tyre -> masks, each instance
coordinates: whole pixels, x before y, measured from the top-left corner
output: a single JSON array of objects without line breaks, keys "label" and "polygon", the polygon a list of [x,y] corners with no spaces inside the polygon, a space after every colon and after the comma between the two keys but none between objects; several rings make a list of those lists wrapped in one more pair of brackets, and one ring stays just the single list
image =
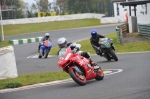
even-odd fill
[{"label": "tyre", "polygon": [[114,51],[115,50],[110,50],[110,54],[111,54],[113,59],[116,61],[118,61],[118,59]]},{"label": "tyre", "polygon": [[[77,84],[82,85],[86,85],[86,79],[84,75],[80,75],[75,71],[76,70],[72,68],[72,69],[69,70],[69,73],[71,77]],[[81,76],[82,76],[82,77],[81,78]]]},{"label": "tyre", "polygon": [[42,56],[40,55],[37,57],[42,58]]},{"label": "tyre", "polygon": [[44,56],[44,58],[47,58],[50,50],[47,50]]},{"label": "tyre", "polygon": [[39,52],[38,58],[42,58],[42,56]]},{"label": "tyre", "polygon": [[111,59],[111,58],[108,53],[105,53],[105,57],[109,62]]},{"label": "tyre", "polygon": [[96,78],[94,78],[98,81],[103,80],[104,76],[104,74],[102,70],[100,69],[96,74]]}]

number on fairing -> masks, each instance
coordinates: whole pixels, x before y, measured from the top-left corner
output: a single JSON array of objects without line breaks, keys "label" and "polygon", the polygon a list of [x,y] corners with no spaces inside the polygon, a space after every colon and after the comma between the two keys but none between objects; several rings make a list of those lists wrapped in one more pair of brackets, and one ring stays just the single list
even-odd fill
[{"label": "number on fairing", "polygon": [[71,53],[70,53],[66,56],[65,60],[69,60],[68,59],[71,55]]}]

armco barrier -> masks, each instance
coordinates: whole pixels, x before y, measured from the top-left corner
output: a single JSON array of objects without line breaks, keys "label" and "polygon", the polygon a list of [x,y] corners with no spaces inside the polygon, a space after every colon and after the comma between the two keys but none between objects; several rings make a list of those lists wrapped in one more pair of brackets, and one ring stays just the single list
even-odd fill
[{"label": "armco barrier", "polygon": [[12,40],[8,41],[11,43],[9,44],[16,45],[21,44],[32,43],[41,41],[42,37],[35,37],[37,38],[33,38],[23,39],[16,40]]},{"label": "armco barrier", "polygon": [[150,24],[138,24],[138,27],[140,35],[141,35],[149,39],[150,39]]}]

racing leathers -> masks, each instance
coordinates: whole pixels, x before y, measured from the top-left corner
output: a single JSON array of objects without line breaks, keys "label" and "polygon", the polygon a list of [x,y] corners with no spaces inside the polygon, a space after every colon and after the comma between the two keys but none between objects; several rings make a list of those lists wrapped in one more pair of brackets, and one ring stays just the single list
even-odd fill
[{"label": "racing leathers", "polygon": [[38,53],[39,51],[41,46],[45,40],[47,40],[51,42],[53,41],[49,38],[51,37],[47,38],[48,37],[44,36],[39,43],[38,49]]},{"label": "racing leathers", "polygon": [[105,38],[105,36],[98,34],[94,37],[91,37],[90,40],[90,42],[97,55],[101,55],[102,57],[102,55],[101,51],[100,53],[101,49],[99,45],[99,39],[101,38]]}]

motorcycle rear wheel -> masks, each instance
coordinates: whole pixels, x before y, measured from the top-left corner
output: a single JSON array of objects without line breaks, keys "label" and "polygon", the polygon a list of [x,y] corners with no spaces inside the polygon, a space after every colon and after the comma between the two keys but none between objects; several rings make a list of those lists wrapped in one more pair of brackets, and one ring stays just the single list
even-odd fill
[{"label": "motorcycle rear wheel", "polygon": [[83,74],[81,79],[80,75],[75,71],[76,70],[72,68],[72,69],[69,70],[69,73],[71,77],[77,84],[82,85],[86,85],[86,79],[84,75]]},{"label": "motorcycle rear wheel", "polygon": [[111,54],[113,59],[116,61],[118,61],[118,59],[114,51],[115,50],[110,50],[110,54]]},{"label": "motorcycle rear wheel", "polygon": [[111,58],[108,53],[105,53],[105,57],[109,62],[111,59]]}]

